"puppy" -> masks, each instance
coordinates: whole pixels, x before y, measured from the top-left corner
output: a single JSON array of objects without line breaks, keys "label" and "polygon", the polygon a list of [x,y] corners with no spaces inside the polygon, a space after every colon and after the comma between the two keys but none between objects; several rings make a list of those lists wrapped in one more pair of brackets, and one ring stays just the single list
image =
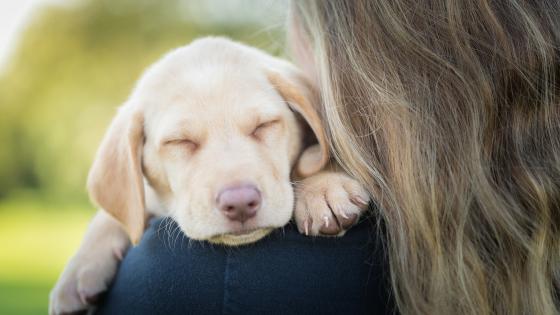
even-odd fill
[{"label": "puppy", "polygon": [[[204,38],[171,52],[147,70],[126,102],[119,110],[101,144],[88,178],[88,189],[92,200],[102,208],[94,218],[78,251],[65,268],[50,296],[49,314],[69,313],[86,309],[112,281],[120,261],[131,243],[136,244],[142,236],[148,216],[168,216],[177,222],[181,229],[190,239],[237,245],[253,242],[264,236],[272,229],[283,226],[294,216],[300,232],[310,235],[340,235],[355,222],[369,200],[368,195],[358,183],[342,173],[334,171],[324,171],[329,159],[325,133],[317,109],[317,95],[303,74],[291,64],[253,48],[221,38]],[[300,181],[295,194],[292,180]]]}]

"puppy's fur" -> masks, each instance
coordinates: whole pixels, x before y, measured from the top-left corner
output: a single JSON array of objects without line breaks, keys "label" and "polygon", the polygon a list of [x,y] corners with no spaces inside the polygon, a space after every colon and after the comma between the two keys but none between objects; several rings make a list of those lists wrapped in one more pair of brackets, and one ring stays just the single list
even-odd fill
[{"label": "puppy's fur", "polygon": [[[255,49],[221,38],[205,38],[171,52],[146,71],[128,100],[119,110],[100,147],[89,176],[88,187],[92,199],[103,209],[95,217],[78,252],[65,269],[51,295],[50,314],[56,314],[85,309],[96,295],[106,289],[115,274],[118,262],[130,244],[138,242],[143,232],[147,215],[169,216],[177,222],[185,234],[192,239],[207,240],[220,235],[237,235],[265,228],[282,227],[292,218],[295,203],[295,218],[301,231],[307,234],[340,234],[354,222],[367,203],[368,195],[357,183],[341,173],[319,171],[327,165],[328,153],[325,135],[316,109],[317,97],[311,85],[297,68],[286,62]],[[223,188],[248,182],[260,191],[262,203],[256,215],[243,223],[227,219],[216,207],[216,196]],[[304,178],[299,189],[296,204],[291,183],[294,178]],[[313,139],[315,143],[308,143],[307,138]]]}]

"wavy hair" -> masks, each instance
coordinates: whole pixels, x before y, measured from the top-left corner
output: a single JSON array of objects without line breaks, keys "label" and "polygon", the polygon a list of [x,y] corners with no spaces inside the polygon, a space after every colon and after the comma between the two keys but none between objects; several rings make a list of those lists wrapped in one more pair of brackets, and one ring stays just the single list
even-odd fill
[{"label": "wavy hair", "polygon": [[313,60],[315,74],[322,96],[322,108],[333,153],[340,165],[368,188],[379,205],[379,217],[384,221],[392,289],[399,313],[407,314],[559,314],[560,240],[560,1],[486,0],[307,0],[291,2],[292,33],[302,32]]}]

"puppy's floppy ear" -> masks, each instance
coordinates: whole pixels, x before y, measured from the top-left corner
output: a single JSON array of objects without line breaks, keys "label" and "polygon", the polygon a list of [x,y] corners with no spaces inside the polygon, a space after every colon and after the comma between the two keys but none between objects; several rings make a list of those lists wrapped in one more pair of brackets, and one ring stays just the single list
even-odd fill
[{"label": "puppy's floppy ear", "polygon": [[143,132],[143,115],[133,104],[129,103],[120,108],[101,144],[88,177],[88,191],[92,200],[123,224],[134,244],[138,242],[144,230],[145,220],[145,211],[144,191],[141,158],[144,137]]},{"label": "puppy's floppy ear", "polygon": [[318,97],[316,96],[312,86],[303,76],[299,75],[284,76],[276,72],[270,71],[266,73],[269,81],[277,90],[294,111],[299,113],[305,120],[313,132],[317,141],[317,143],[305,148],[300,157],[296,167],[297,174],[304,177],[314,174],[323,168],[327,163],[329,158],[329,154],[325,131],[323,125],[316,107]]}]

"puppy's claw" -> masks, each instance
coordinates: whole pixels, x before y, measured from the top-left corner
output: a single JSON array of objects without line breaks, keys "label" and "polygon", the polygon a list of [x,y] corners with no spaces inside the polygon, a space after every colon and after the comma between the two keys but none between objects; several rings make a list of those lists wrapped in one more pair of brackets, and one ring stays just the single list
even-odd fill
[{"label": "puppy's claw", "polygon": [[339,222],[343,229],[347,229],[349,228],[356,223],[358,218],[358,214],[352,213],[348,215],[347,215],[343,212],[341,212],[347,216],[346,217],[339,220],[341,222]]},{"label": "puppy's claw", "polygon": [[89,305],[95,305],[100,302],[101,293],[92,294],[88,294],[84,292],[80,292],[79,295],[80,295],[80,299],[84,304]]},{"label": "puppy's claw", "polygon": [[113,248],[113,253],[118,260],[118,261],[122,261],[123,259],[123,254],[121,250],[115,248],[114,250]]},{"label": "puppy's claw", "polygon": [[329,217],[325,215],[324,217],[323,215],[324,225],[327,229],[329,226]]},{"label": "puppy's claw", "polygon": [[308,219],[305,219],[303,224],[304,226],[305,235],[308,236],[309,236],[309,226],[311,225],[310,222],[311,219],[307,218]]},{"label": "puppy's claw", "polygon": [[361,197],[362,196],[356,195],[354,195],[350,197],[350,199],[354,204],[358,206],[363,207],[367,206],[369,203],[369,202]]}]

